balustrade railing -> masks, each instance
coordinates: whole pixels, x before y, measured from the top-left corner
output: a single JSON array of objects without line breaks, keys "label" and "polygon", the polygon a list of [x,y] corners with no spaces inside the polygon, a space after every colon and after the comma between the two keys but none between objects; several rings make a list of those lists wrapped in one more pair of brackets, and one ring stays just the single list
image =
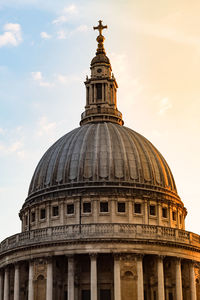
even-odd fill
[{"label": "balustrade railing", "polygon": [[200,236],[196,234],[179,229],[159,226],[138,224],[121,224],[115,223],[107,224],[103,224],[99,224],[67,225],[52,227],[24,232],[14,235],[6,239],[0,243],[0,254],[9,250],[12,250],[16,248],[21,247],[37,244],[38,242],[65,241],[69,240],[88,239],[93,239],[97,238],[99,239],[114,238],[129,239],[133,239],[164,240],[172,241],[187,244],[200,247]]}]

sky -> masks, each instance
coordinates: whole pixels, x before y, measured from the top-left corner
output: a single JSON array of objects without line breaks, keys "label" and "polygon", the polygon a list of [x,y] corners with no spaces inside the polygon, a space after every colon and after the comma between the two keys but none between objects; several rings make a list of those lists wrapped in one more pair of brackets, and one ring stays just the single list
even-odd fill
[{"label": "sky", "polygon": [[97,33],[93,29],[100,19],[109,27],[104,31],[106,52],[111,61],[113,72],[118,83],[118,108],[123,114],[125,125],[140,133],[150,140],[163,155],[167,161],[173,173],[179,194],[187,209],[186,229],[200,234],[199,218],[200,204],[199,174],[200,166],[200,140],[199,136],[200,124],[200,20],[199,16],[200,2],[193,0],[164,0],[160,1],[154,0],[81,0],[47,0],[0,0],[0,205],[0,240],[21,231],[18,214],[27,196],[30,181],[39,160],[46,150],[60,137],[74,128],[79,126],[80,116],[85,104],[85,91],[84,82],[86,75],[90,75],[90,63],[95,54],[97,45],[96,40]]}]

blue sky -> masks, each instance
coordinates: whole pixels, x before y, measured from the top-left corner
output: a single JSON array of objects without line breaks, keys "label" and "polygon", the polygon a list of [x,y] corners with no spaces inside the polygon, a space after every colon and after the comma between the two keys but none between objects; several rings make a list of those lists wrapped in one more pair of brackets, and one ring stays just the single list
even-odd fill
[{"label": "blue sky", "polygon": [[118,94],[118,107],[123,114],[126,125],[139,132],[149,139],[161,152],[168,162],[173,172],[179,193],[189,212],[186,224],[188,230],[198,232],[198,215],[200,194],[199,189],[199,155],[200,149],[199,132],[200,88],[199,81],[200,59],[200,41],[199,34],[200,22],[198,14],[200,3],[194,0],[192,6],[186,1],[164,1],[160,4],[156,1],[111,1],[92,1],[86,0],[82,1],[0,0],[0,199],[2,207],[0,222],[0,239],[20,231],[18,213],[26,197],[31,177],[38,162],[47,148],[61,136],[79,125],[80,116],[85,104],[85,91],[84,84],[85,76],[90,74],[90,62],[96,51],[96,33],[92,28],[101,18],[107,25],[105,47],[119,85]]}]

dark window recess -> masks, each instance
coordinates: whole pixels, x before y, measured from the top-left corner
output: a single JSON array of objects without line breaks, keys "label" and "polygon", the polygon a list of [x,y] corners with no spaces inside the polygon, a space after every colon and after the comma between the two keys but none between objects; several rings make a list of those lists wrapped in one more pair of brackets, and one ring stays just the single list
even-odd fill
[{"label": "dark window recess", "polygon": [[154,300],[157,300],[156,291],[153,292],[154,298]]},{"label": "dark window recess", "polygon": [[41,209],[40,212],[40,219],[45,219],[46,217],[46,210],[45,209]]},{"label": "dark window recess", "polygon": [[155,216],[156,214],[156,209],[155,205],[150,205],[150,215],[151,215]]},{"label": "dark window recess", "polygon": [[91,211],[91,203],[89,202],[84,202],[83,205],[83,212],[86,213],[90,213]]},{"label": "dark window recess", "polygon": [[25,216],[25,225],[28,225],[28,216]]},{"label": "dark window recess", "polygon": [[135,213],[139,213],[140,215],[141,211],[141,204],[139,203],[135,203],[134,206],[134,211]]},{"label": "dark window recess", "polygon": [[68,204],[67,207],[67,214],[74,214],[74,204]]},{"label": "dark window recess", "polygon": [[107,289],[103,290],[105,289],[100,289],[100,300],[111,300],[111,291]]},{"label": "dark window recess", "polygon": [[118,212],[125,212],[126,207],[125,206],[125,202],[118,202]]},{"label": "dark window recess", "polygon": [[169,292],[168,297],[169,300],[173,300],[173,296],[172,292]]},{"label": "dark window recess", "polygon": [[31,222],[35,222],[35,212],[32,212],[31,215]]},{"label": "dark window recess", "polygon": [[100,202],[100,212],[108,212],[108,202]]},{"label": "dark window recess", "polygon": [[147,300],[147,293],[145,289],[144,292],[144,300]]},{"label": "dark window recess", "polygon": [[172,217],[175,222],[176,220],[176,212],[174,210],[172,213]]},{"label": "dark window recess", "polygon": [[68,292],[66,290],[64,293],[64,300],[68,300]]},{"label": "dark window recess", "polygon": [[182,216],[181,215],[179,216],[180,224],[182,223]]},{"label": "dark window recess", "polygon": [[81,296],[81,300],[90,300],[91,299],[90,296],[90,290],[82,290]]},{"label": "dark window recess", "polygon": [[101,83],[97,83],[96,86],[97,95],[97,99],[102,99],[102,84]]},{"label": "dark window recess", "polygon": [[52,209],[52,215],[54,216],[58,216],[59,214],[59,207],[57,206],[53,206]]},{"label": "dark window recess", "polygon": [[163,218],[167,218],[167,208],[162,208],[162,216]]}]

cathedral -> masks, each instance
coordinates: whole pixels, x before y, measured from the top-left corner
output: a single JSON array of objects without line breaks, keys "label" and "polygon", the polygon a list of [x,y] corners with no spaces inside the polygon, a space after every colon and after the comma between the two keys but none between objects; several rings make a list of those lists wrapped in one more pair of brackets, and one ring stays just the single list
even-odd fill
[{"label": "cathedral", "polygon": [[38,163],[30,184],[28,195],[20,211],[21,232],[5,239],[0,245],[0,300],[200,300],[200,236],[185,230],[186,209],[178,194],[172,173],[162,154],[143,136],[131,129],[124,126],[121,112],[117,109],[117,82],[112,72],[111,63],[105,52],[103,30],[108,27],[99,22],[98,26],[93,28],[98,30],[96,54],[90,63],[91,75],[85,80],[86,94],[85,109],[81,116],[80,126],[63,136],[50,147]]}]

